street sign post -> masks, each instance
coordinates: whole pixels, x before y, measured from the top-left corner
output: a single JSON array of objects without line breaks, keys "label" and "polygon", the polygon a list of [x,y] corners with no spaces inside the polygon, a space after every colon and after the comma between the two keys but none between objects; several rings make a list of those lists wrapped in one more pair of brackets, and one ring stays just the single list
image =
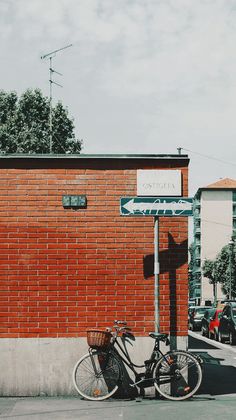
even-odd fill
[{"label": "street sign post", "polygon": [[154,229],[154,275],[155,279],[154,290],[155,320],[155,331],[159,333],[159,272],[160,274],[159,263],[159,217],[169,217],[192,216],[193,210],[193,198],[177,197],[141,197],[121,197],[120,202],[120,214],[123,216],[151,216],[155,218]]}]

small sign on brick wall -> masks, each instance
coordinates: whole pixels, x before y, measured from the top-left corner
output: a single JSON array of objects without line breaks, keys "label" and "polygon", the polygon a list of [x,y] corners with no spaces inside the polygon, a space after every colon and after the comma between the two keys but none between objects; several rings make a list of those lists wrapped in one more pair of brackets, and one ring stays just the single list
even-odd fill
[{"label": "small sign on brick wall", "polygon": [[62,203],[64,208],[86,208],[87,204],[87,200],[86,195],[64,195],[62,198]]}]

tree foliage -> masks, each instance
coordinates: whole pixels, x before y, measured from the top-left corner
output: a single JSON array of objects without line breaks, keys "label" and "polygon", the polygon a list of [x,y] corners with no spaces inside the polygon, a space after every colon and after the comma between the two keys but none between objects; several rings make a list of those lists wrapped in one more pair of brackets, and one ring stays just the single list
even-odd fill
[{"label": "tree foliage", "polygon": [[217,279],[215,275],[215,261],[207,259],[206,259],[203,264],[202,269],[203,276],[209,279],[209,283],[213,285],[213,292],[214,302],[218,301],[217,300]]},{"label": "tree foliage", "polygon": [[[48,98],[43,96],[39,89],[32,90],[28,89],[19,98],[15,92],[10,92],[0,91],[0,153],[4,154],[13,153],[50,153],[50,126],[49,122],[50,102]],[[58,102],[52,109],[52,153],[80,153],[81,149],[82,141],[75,138],[73,120],[69,118],[67,109],[63,107],[62,103]]]},{"label": "tree foliage", "polygon": [[208,278],[210,283],[214,285],[217,283],[221,284],[222,291],[227,295],[229,295],[230,283],[231,285],[231,290],[232,296],[236,297],[236,263],[235,246],[231,249],[229,245],[225,245],[218,254],[215,260],[205,260],[202,267],[202,273],[204,277]]},{"label": "tree foliage", "polygon": [[235,257],[235,246],[232,250],[228,244],[222,248],[220,252],[217,256],[215,262],[215,274],[217,281],[221,283],[223,292],[227,295],[229,295],[230,282],[231,286],[232,296],[236,296],[236,280]]},{"label": "tree foliage", "polygon": [[203,276],[209,279],[210,284],[212,284],[217,281],[216,280],[214,274],[214,261],[212,260],[206,259],[203,264],[202,269]]}]

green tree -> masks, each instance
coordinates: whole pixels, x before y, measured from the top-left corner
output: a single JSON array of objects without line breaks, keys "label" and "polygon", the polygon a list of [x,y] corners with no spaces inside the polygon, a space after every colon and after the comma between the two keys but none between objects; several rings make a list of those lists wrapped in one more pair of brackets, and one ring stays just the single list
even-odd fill
[{"label": "green tree", "polygon": [[[49,123],[50,103],[48,98],[43,96],[39,89],[32,90],[28,89],[18,98],[16,92],[10,92],[0,91],[0,153],[4,154],[13,153],[50,153],[50,127]],[[52,153],[60,154],[63,153],[80,153],[82,144],[82,141],[75,138],[73,120],[69,118],[67,109],[63,107],[62,103],[58,102],[52,109]]]},{"label": "green tree", "polygon": [[202,273],[204,277],[208,278],[209,282],[209,283],[213,285],[213,293],[214,303],[216,303],[217,299],[217,281],[218,283],[217,277],[215,273],[215,261],[213,260],[206,259],[203,264],[202,269]]},{"label": "green tree", "polygon": [[217,256],[215,262],[215,276],[217,281],[221,283],[223,292],[228,296],[231,288],[231,293],[232,297],[236,297],[236,283],[235,250],[235,246],[231,249],[229,245],[227,245],[222,248],[220,252]]}]

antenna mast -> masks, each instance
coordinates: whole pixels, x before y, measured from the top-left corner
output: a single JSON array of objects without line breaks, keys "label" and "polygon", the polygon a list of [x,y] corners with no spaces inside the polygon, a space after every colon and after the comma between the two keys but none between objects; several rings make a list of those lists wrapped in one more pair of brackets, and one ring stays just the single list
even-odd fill
[{"label": "antenna mast", "polygon": [[49,107],[50,105],[49,114],[49,135],[50,143],[49,147],[50,151],[50,155],[52,152],[52,85],[54,84],[60,87],[62,87],[63,86],[59,84],[53,80],[53,73],[55,73],[61,76],[63,75],[52,68],[52,58],[55,57],[58,52],[68,48],[72,46],[72,44],[69,44],[69,45],[53,51],[42,56],[41,57],[42,61],[44,59],[49,59]]}]

